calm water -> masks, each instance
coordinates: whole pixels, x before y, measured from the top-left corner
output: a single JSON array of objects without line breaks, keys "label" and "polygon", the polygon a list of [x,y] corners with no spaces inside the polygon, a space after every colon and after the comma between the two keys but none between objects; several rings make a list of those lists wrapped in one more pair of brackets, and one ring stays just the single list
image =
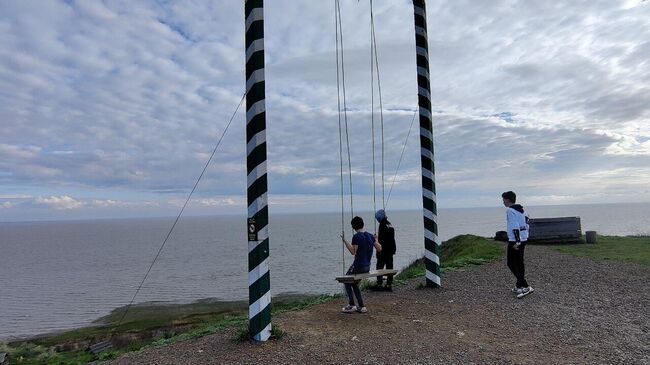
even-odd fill
[{"label": "calm water", "polygon": [[[114,309],[129,302],[171,224],[171,219],[76,221],[74,222],[0,223],[0,339],[29,335],[85,325]],[[182,218],[135,302],[190,302],[197,299],[214,298],[229,300],[247,298],[247,246],[244,218],[227,217]],[[340,214],[302,214],[298,215],[277,215],[270,218],[272,293],[333,293],[342,288],[332,279],[342,271],[342,250],[338,235],[340,228]],[[611,235],[650,234],[650,204],[548,206],[527,208],[532,217],[581,216],[583,229]],[[503,227],[504,208],[441,209],[439,226],[441,238],[445,239],[464,233],[490,236]],[[403,267],[423,254],[421,211],[392,212],[390,218],[397,230],[398,251],[395,261],[397,267]],[[372,222],[370,212],[362,215],[367,222]],[[351,263],[351,257],[346,255],[346,264]]]}]

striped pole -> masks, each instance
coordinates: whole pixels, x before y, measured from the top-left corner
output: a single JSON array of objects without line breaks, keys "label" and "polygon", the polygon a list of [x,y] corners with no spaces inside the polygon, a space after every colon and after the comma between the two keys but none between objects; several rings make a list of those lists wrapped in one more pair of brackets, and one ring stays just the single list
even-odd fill
[{"label": "striped pole", "polygon": [[249,334],[254,341],[266,341],[271,335],[271,305],[269,256],[267,185],[267,169],[264,62],[264,39],[263,0],[245,0],[246,92],[246,112],[247,168],[248,237],[249,295]]},{"label": "striped pole", "polygon": [[425,0],[413,0],[414,10],[415,33],[417,66],[418,96],[420,131],[422,186],[424,232],[426,279],[426,287],[440,287],[441,283],[440,274],[440,261],[439,257],[440,247],[440,241],[438,236],[434,158],[433,135],[430,90],[428,44]]}]

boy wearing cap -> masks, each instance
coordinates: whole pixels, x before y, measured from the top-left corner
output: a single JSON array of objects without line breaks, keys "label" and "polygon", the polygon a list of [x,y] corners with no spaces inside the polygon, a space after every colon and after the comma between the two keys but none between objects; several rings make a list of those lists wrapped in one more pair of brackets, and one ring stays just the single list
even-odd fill
[{"label": "boy wearing cap", "polygon": [[[378,236],[378,241],[383,249],[377,252],[377,261],[376,268],[377,270],[386,269],[393,269],[393,257],[396,252],[395,231],[388,219],[384,210],[381,209],[376,212],[375,217],[379,223]],[[385,287],[382,286],[384,280],[383,276],[378,276],[376,286],[372,289],[379,290],[393,291],[392,290],[393,275],[388,275],[387,278]]]}]

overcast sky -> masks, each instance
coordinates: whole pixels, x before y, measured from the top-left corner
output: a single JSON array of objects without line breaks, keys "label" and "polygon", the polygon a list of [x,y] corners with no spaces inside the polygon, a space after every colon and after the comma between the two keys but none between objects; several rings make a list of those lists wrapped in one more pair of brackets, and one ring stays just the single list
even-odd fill
[{"label": "overcast sky", "polygon": [[[0,221],[176,215],[244,91],[244,1],[227,0],[215,1],[44,1],[8,0],[0,2]],[[515,190],[525,205],[650,201],[650,2],[641,0],[495,1],[429,0],[428,16],[439,208],[499,205],[502,190]],[[266,0],[265,21],[267,113],[271,212],[340,210],[334,14],[334,1],[308,0]],[[384,112],[386,196],[417,104],[417,93],[412,6],[409,0],[376,0],[374,6]],[[372,210],[372,171],[369,1],[341,0],[355,208]],[[186,213],[190,214],[245,214],[245,116],[240,109]],[[387,209],[421,209],[418,130],[416,122]],[[381,202],[381,182],[377,180],[377,200]]]}]

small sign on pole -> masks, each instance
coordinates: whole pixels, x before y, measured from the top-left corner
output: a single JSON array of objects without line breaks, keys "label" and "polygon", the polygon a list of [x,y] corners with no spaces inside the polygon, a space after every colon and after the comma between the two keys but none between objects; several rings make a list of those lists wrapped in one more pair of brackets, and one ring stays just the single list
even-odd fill
[{"label": "small sign on pole", "polygon": [[254,218],[248,218],[248,241],[258,241],[257,226]]}]

